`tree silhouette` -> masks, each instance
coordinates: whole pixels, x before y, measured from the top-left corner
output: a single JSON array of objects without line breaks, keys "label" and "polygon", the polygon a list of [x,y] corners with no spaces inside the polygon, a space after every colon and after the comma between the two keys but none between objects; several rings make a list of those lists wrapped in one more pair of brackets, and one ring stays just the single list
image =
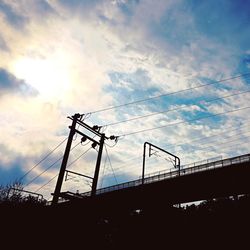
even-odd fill
[{"label": "tree silhouette", "polygon": [[15,182],[5,185],[7,186],[1,185],[0,188],[0,204],[4,205],[15,206],[24,205],[22,206],[37,205],[45,205],[46,201],[42,198],[41,199],[42,196],[38,194],[32,194],[24,190],[23,185],[22,183],[18,181],[13,181]]}]

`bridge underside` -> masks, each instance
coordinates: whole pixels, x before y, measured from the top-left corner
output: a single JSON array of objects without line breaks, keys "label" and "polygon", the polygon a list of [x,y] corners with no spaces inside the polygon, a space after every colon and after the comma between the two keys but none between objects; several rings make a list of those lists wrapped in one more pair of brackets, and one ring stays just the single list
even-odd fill
[{"label": "bridge underside", "polygon": [[209,199],[250,193],[250,169],[249,162],[247,162],[205,171],[199,172],[168,179],[148,184],[127,188],[101,194],[94,197],[77,198],[76,196],[71,196],[67,193],[61,194],[62,197],[70,200],[70,204],[75,203],[87,209],[102,211],[130,210],[148,208],[160,208],[168,205]]}]

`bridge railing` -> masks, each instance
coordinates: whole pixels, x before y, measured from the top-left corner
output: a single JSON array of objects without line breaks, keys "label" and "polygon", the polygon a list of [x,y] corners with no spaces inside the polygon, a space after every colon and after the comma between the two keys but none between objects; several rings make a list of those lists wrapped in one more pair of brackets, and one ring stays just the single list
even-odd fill
[{"label": "bridge railing", "polygon": [[[218,157],[208,158],[208,159],[195,162],[187,164],[181,166],[181,169],[194,167],[195,166],[203,165],[209,163],[214,162],[220,160],[222,160],[222,156],[220,156]],[[172,168],[170,169],[166,169],[151,173],[145,175],[145,178],[151,177],[157,175],[166,174],[164,173],[172,172],[176,171],[176,168]],[[142,176],[138,177],[141,178],[141,177]]]},{"label": "bridge railing", "polygon": [[[239,156],[227,159],[215,160],[217,161],[211,162],[199,162],[203,164],[193,163],[191,168],[189,163],[189,165],[184,165],[180,171],[180,176],[191,174],[198,172],[211,170],[222,167],[229,166],[237,164],[246,162],[250,162],[250,154],[246,154],[246,155]],[[170,178],[178,177],[179,175],[179,171],[175,169],[171,169],[167,171],[162,171],[158,172],[158,174],[144,178],[144,184],[147,184],[159,181]],[[142,184],[142,179],[138,179],[136,180],[107,187],[96,190],[96,195],[109,192],[122,189],[138,186]],[[87,193],[80,194],[83,196],[90,196],[90,192],[85,192]]]}]

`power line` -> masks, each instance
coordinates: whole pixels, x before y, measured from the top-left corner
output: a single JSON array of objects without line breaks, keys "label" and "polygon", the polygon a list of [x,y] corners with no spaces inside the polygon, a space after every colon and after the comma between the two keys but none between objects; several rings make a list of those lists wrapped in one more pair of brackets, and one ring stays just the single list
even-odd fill
[{"label": "power line", "polygon": [[[91,147],[85,151],[78,157],[68,165],[68,167],[72,165],[84,155],[91,149]],[[37,192],[47,185],[59,175],[60,174],[57,174],[53,177],[46,183],[36,190],[35,192]]]},{"label": "power line", "polygon": [[[111,126],[119,124],[128,122],[153,116],[165,113],[176,111],[187,108],[190,106],[195,104],[195,103],[190,105],[182,107],[178,107],[176,108],[163,111],[155,112],[148,114],[132,118],[120,121],[107,124],[104,126]],[[234,96],[240,95],[242,94],[249,93],[250,91],[250,90],[245,90],[247,91],[240,92],[225,96],[212,99],[204,100],[198,102],[197,104],[200,104],[202,102],[212,102],[228,98]]]},{"label": "power line", "polygon": [[[222,143],[217,144],[213,145],[209,145],[205,147],[200,147],[198,145],[196,146],[194,145],[190,145],[194,147],[198,147],[200,148],[197,148],[197,151],[204,151],[206,149],[213,148],[226,144],[243,139],[241,138],[237,138],[232,140],[222,142]],[[250,131],[248,131],[246,132],[238,133],[238,134],[230,136],[231,137],[226,138],[226,139],[241,135],[243,135],[249,133]],[[175,154],[181,154],[183,151],[184,150],[180,150],[178,151],[174,150]],[[250,136],[246,136],[243,138],[249,138]],[[229,146],[226,146],[222,148],[224,148]],[[211,138],[209,137],[211,136],[207,137],[207,138]],[[171,146],[174,147],[174,146],[175,145]],[[194,151],[193,148],[192,151]],[[204,137],[203,139],[205,139]],[[209,143],[211,143],[210,141]],[[178,144],[177,146],[179,146]],[[230,146],[232,146],[231,144]]]},{"label": "power line", "polygon": [[88,148],[86,151],[85,151],[73,161],[72,162],[68,164],[68,167],[72,165],[77,161],[91,149],[93,147]]},{"label": "power line", "polygon": [[182,93],[188,91],[204,87],[216,84],[217,83],[225,82],[231,80],[239,78],[244,77],[250,76],[250,73],[245,73],[232,77],[223,79],[209,83],[192,87],[188,88],[173,92],[167,93],[162,94],[157,96],[147,98],[131,102],[115,106],[113,106],[105,108],[90,112],[89,114],[93,114],[102,112],[127,106],[134,104],[137,104],[143,102],[148,101],[162,97],[173,95],[178,93]]},{"label": "power line", "polygon": [[42,172],[34,178],[23,187],[25,187],[29,186],[29,185],[42,175],[46,172],[51,168],[63,158],[64,157],[61,157],[57,160]]},{"label": "power line", "polygon": [[[222,149],[234,147],[238,145],[240,146],[241,145],[246,143],[250,143],[248,142],[241,142],[240,144],[238,143],[233,145],[229,145],[219,148]],[[150,164],[151,166],[151,167],[157,164],[158,164],[158,162],[154,162]],[[217,146],[221,146],[219,145],[220,144],[216,145],[213,147]],[[249,136],[248,136],[244,138],[249,138]],[[229,143],[233,141],[228,141],[230,142],[226,142]],[[176,153],[180,153],[182,152],[178,152]],[[238,140],[241,138],[236,139]],[[236,141],[235,139],[234,141]],[[223,144],[225,144],[224,142]],[[201,151],[203,151],[202,149]],[[214,149],[213,151],[215,151]]]},{"label": "power line", "polygon": [[58,148],[68,139],[68,137],[66,138],[62,141],[52,150],[36,164],[28,171],[19,179],[20,181],[26,176],[35,168],[46,159]]},{"label": "power line", "polygon": [[[212,148],[222,145],[226,144],[239,140],[243,139],[242,138],[238,138],[236,139],[224,142],[214,145],[212,145],[205,147],[198,148],[197,150],[201,150],[204,151],[204,149]],[[249,138],[250,136],[245,136],[244,139],[247,138]],[[249,133],[249,132],[250,131],[246,132]]]},{"label": "power line", "polygon": [[[246,134],[250,132],[250,131],[245,131],[240,133],[239,131],[238,133],[227,137],[228,138],[222,138],[226,140],[233,137]],[[211,142],[211,141],[207,143],[215,143],[213,141]],[[233,129],[232,131],[234,131]],[[243,127],[244,127],[244,126],[243,125]],[[235,130],[236,130],[236,129],[235,128]],[[225,133],[226,133],[226,132],[225,131]],[[210,138],[211,138],[211,137],[210,136]]]},{"label": "power line", "polygon": [[103,181],[105,176],[104,175],[106,166],[107,158],[107,154],[104,162],[104,164],[102,174],[101,183],[100,184],[100,188],[102,188]]},{"label": "power line", "polygon": [[[118,166],[117,168],[114,168],[114,170],[117,174],[118,171],[118,173],[124,170],[121,169],[125,166],[127,166],[127,164],[125,163],[132,161],[132,160],[136,160],[141,159],[141,156],[136,156],[138,157],[134,157],[126,161],[119,165]],[[126,167],[126,170],[135,168],[136,167],[138,166],[133,165],[128,166],[130,167]],[[105,176],[109,175],[110,172],[108,172]],[[138,163],[136,164],[138,165]],[[133,163],[134,165],[134,162]]]},{"label": "power line", "polygon": [[[222,148],[224,150],[223,153],[225,153],[225,148],[227,153],[227,150],[231,148],[235,148],[243,145],[244,144],[249,143],[249,141],[245,141],[243,142],[238,143],[231,145],[229,145],[215,149],[214,149],[210,151],[215,152],[216,150],[216,154],[219,149],[219,152]],[[219,145],[214,145],[216,146],[212,146],[212,147],[221,146]],[[236,141],[240,139],[242,138],[238,138],[237,140],[233,140]],[[226,142],[229,143],[233,141],[228,141],[230,142]],[[248,138],[249,138],[249,136],[245,137]],[[202,151],[204,150],[199,150]],[[225,144],[224,142],[223,144]]]},{"label": "power line", "polygon": [[[210,148],[213,149],[219,146],[233,142],[243,139],[244,138],[237,138],[232,140],[221,142],[223,143],[214,144],[216,145],[211,145],[204,147],[197,148],[196,152],[199,151],[203,151]],[[221,147],[219,148],[235,147],[235,145],[225,145],[227,146]],[[236,136],[246,134],[244,133],[240,133],[229,137],[230,138]],[[175,154],[181,154],[183,151],[184,150],[178,151],[174,150],[175,152]],[[250,136],[245,136],[244,139],[247,138],[249,138]],[[241,142],[243,144],[247,142]],[[245,132],[248,133],[250,132],[250,131],[247,131],[249,132]],[[192,151],[194,152],[193,148]],[[237,144],[236,145],[240,145],[238,144]]]},{"label": "power line", "polygon": [[119,167],[115,168],[115,171],[120,170],[123,166],[128,165],[126,163],[131,161],[134,160],[132,161],[139,159],[141,159],[141,156],[136,156],[138,157],[134,157],[126,161],[119,165],[117,166]]},{"label": "power line", "polygon": [[[238,144],[230,145],[226,146],[227,150],[234,147],[238,146],[242,146],[244,144],[249,143],[249,141],[243,141],[245,142],[236,143]],[[224,148],[225,150],[225,147],[221,147]],[[249,138],[249,137],[248,136],[248,138]],[[218,150],[218,149],[217,148],[217,150]],[[219,148],[219,150],[220,150],[220,149]],[[248,152],[249,152],[249,151],[248,150]]]},{"label": "power line", "polygon": [[[172,148],[185,145],[189,143],[196,142],[194,141],[208,140],[213,137],[225,134],[228,134],[229,132],[241,130],[240,129],[248,126],[250,125],[246,124],[238,128],[236,128],[233,126],[231,126],[225,129],[232,128],[234,128],[233,129],[225,131],[221,133],[216,133],[208,136],[196,138],[192,140],[187,141],[183,143],[175,145],[171,144],[168,144],[168,149],[171,148]],[[128,162],[140,159],[142,157],[140,156],[136,156],[138,157],[134,157],[126,161],[119,165],[117,166],[119,167],[114,168],[116,172],[119,171],[117,172],[121,171],[122,168],[127,165],[127,161]],[[127,168],[126,169],[126,170],[137,167],[138,166],[131,166]],[[229,136],[231,137],[236,136],[236,135],[232,135],[234,136]],[[241,134],[245,134],[244,133],[240,133]],[[239,135],[239,133],[238,133],[237,135]],[[210,141],[209,142],[210,144]]]},{"label": "power line", "polygon": [[[228,143],[233,142],[231,141],[236,141],[242,138],[237,138],[239,139],[233,140],[226,142],[213,146],[210,146],[203,148],[197,150],[202,150],[206,148],[214,147]],[[43,187],[47,185],[54,179],[58,176],[58,174],[56,175],[52,178],[45,184],[39,188],[34,192],[36,192],[40,191]],[[234,147],[236,146],[234,145],[229,145],[222,148]],[[107,162],[108,153],[105,161],[105,166],[106,164],[106,160]],[[248,143],[249,142],[242,142],[241,144]],[[158,162],[156,162],[150,165],[154,165]],[[250,137],[248,136],[246,137],[244,138],[246,138]],[[236,145],[240,145],[240,144],[236,144]],[[73,163],[74,162],[70,163],[73,164]],[[114,169],[113,172],[114,174]],[[136,158],[138,158],[137,156]],[[117,180],[116,181],[117,183]]]},{"label": "power line", "polygon": [[[192,142],[197,141],[209,139],[213,137],[225,134],[229,134],[227,133],[234,131],[239,130],[250,125],[246,124],[238,128],[236,128],[233,126],[227,127],[226,129],[230,128],[234,128],[233,129],[225,131],[221,133],[216,133],[208,136],[196,138],[194,140],[190,140],[180,144],[175,145],[171,144],[168,144],[168,149],[171,148],[172,148],[185,145]],[[142,157],[140,156],[136,156],[138,157],[134,157],[126,161],[119,165],[115,169],[116,172],[122,171],[122,168],[127,165],[127,161],[128,162],[140,159]],[[131,166],[127,167],[126,170],[131,169],[133,169],[138,166],[131,165],[133,166]],[[239,134],[243,134],[245,133],[241,133]],[[236,136],[235,134],[234,136]],[[230,137],[232,137],[231,135]]]},{"label": "power line", "polygon": [[47,185],[56,178],[59,174],[57,174],[53,177],[47,182],[39,188],[36,190],[35,189],[35,193],[36,193],[46,186]]},{"label": "power line", "polygon": [[[26,187],[36,180],[38,178],[43,174],[49,170],[51,168],[57,163],[64,158],[62,157],[64,156],[61,157],[58,159],[52,164],[48,167],[42,172],[34,178],[23,187]],[[71,151],[77,147],[81,142],[80,142],[73,147],[72,148],[70,151]]]},{"label": "power line", "polygon": [[[243,139],[241,138],[235,138],[237,139],[222,142],[222,143],[217,144],[213,145],[209,145],[205,147],[203,147],[197,148],[197,151],[204,151],[206,149],[213,148],[226,144]],[[250,131],[249,131],[245,133],[241,133],[228,137],[231,138],[235,136],[242,135],[250,132]],[[184,151],[182,150],[178,151],[174,150],[175,152],[175,154],[180,154]],[[243,138],[249,138],[250,136],[246,136]],[[199,145],[195,146],[193,147],[199,147],[197,146]],[[222,148],[228,147],[226,146]],[[194,149],[191,150],[194,151]],[[234,145],[229,145],[232,146]]]},{"label": "power line", "polygon": [[132,132],[130,133],[120,135],[117,137],[123,137],[136,134],[141,133],[158,129],[164,128],[170,126],[177,125],[190,122],[204,119],[218,116],[223,115],[229,113],[231,113],[240,111],[245,110],[250,108],[250,106],[248,106],[246,107],[237,109],[224,112],[215,114],[202,117],[191,119],[174,123],[169,124],[157,127],[150,128]]},{"label": "power line", "polygon": [[[240,144],[238,143],[236,144],[223,147],[219,148],[222,149],[228,148],[227,149],[229,148],[239,146],[237,145],[241,146],[243,144],[248,143],[250,142],[241,142]],[[195,163],[198,163],[196,162],[192,162],[187,164],[186,164],[183,166],[191,165]],[[153,174],[157,175],[155,174],[160,172],[158,171],[154,172],[149,174],[152,175],[150,174],[154,175]],[[153,166],[157,164],[157,162],[154,162],[154,163],[150,165]],[[202,163],[204,160],[201,160]],[[225,151],[222,152],[225,153]],[[226,151],[227,153],[227,150]],[[161,170],[160,171],[161,173]]]},{"label": "power line", "polygon": [[108,158],[111,169],[113,173],[113,175],[117,184],[118,184],[118,182],[113,169],[110,158],[108,152],[106,145],[107,144],[104,144],[106,153]]},{"label": "power line", "polygon": [[168,149],[171,148],[185,145],[189,143],[196,142],[194,141],[199,141],[208,139],[208,140],[213,137],[225,134],[228,134],[228,132],[237,131],[242,128],[249,126],[247,123],[246,125],[244,125],[238,128],[234,128],[233,126],[228,127],[227,129],[229,128],[233,128],[235,129],[225,131],[220,133],[216,133],[208,136],[196,138],[192,140],[187,141],[183,143],[175,145],[171,144],[168,144]]}]

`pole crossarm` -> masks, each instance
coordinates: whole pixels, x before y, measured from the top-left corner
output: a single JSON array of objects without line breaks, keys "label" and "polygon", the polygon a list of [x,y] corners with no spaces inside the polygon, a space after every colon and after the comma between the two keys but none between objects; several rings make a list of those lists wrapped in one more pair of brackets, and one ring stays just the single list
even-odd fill
[{"label": "pole crossarm", "polygon": [[[89,130],[93,133],[100,137],[101,137],[102,133],[101,133],[98,131],[93,129],[93,127],[92,127],[80,120],[77,120],[77,124],[81,125],[82,126],[88,130]],[[73,120],[73,118],[71,117],[67,117],[71,120]],[[109,138],[105,136],[105,139],[107,139]],[[102,128],[98,126],[96,126],[99,128]]]},{"label": "pole crossarm", "polygon": [[87,135],[76,129],[75,128],[75,132],[83,136],[84,137],[85,137],[91,141],[98,144],[99,146],[100,142],[97,141]]}]

